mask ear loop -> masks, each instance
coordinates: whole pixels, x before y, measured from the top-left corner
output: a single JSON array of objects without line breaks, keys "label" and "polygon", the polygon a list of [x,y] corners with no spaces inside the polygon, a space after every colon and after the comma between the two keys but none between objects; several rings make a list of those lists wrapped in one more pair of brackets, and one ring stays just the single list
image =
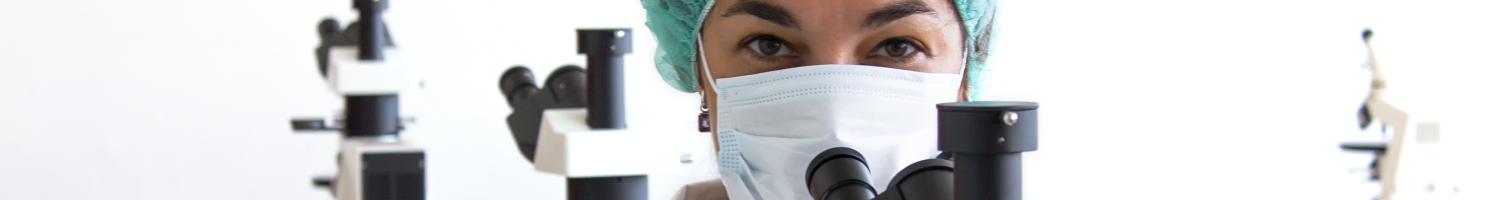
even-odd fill
[{"label": "mask ear loop", "polygon": [[708,66],[706,59],[706,56],[703,49],[704,47],[702,40],[702,35],[700,32],[696,40],[697,46],[697,52],[699,61],[700,69],[703,73],[702,77],[709,87],[710,88],[717,92],[719,89],[716,85]]}]

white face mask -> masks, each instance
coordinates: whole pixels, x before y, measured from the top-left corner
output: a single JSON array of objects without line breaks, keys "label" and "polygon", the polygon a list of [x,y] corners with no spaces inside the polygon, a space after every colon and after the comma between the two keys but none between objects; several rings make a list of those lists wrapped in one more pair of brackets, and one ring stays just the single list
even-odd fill
[{"label": "white face mask", "polygon": [[926,73],[874,66],[848,65],[814,65],[709,81],[709,85],[717,91],[716,120],[719,145],[719,170],[731,199],[811,199],[804,179],[807,166],[816,154],[833,147],[849,147],[861,152],[870,165],[872,186],[881,191],[901,168],[920,160],[931,158],[936,154],[937,134],[936,104],[956,101],[962,77],[957,74]]}]

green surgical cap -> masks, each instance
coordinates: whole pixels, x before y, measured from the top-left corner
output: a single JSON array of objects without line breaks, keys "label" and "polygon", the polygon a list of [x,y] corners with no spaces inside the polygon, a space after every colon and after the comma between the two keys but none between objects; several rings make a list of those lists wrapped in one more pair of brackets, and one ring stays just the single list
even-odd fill
[{"label": "green surgical cap", "polygon": [[[656,67],[663,79],[670,85],[683,92],[697,92],[697,59],[696,40],[708,13],[715,0],[642,0],[643,6],[647,12],[647,26],[657,38],[658,46],[655,56]],[[990,47],[991,29],[996,10],[994,0],[952,0],[965,27],[965,50],[968,54],[966,68],[970,99],[975,99],[979,93],[983,71]]]}]

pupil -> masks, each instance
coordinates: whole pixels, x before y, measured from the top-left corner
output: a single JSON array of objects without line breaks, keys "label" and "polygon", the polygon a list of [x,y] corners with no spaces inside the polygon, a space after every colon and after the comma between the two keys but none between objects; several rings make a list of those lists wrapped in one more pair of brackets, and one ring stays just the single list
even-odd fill
[{"label": "pupil", "polygon": [[761,53],[764,55],[773,55],[780,50],[778,49],[781,48],[781,44],[777,42],[771,41],[765,41],[761,42]]},{"label": "pupil", "polygon": [[907,44],[900,42],[895,42],[887,45],[886,48],[888,55],[897,57],[904,56],[909,48]]}]

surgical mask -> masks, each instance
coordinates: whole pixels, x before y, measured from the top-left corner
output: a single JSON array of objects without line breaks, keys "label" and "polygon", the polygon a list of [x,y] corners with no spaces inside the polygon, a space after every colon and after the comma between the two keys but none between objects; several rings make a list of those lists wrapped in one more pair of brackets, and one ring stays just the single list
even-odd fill
[{"label": "surgical mask", "polygon": [[874,66],[850,65],[817,65],[790,68],[730,78],[715,79],[708,84],[717,92],[716,119],[719,148],[719,171],[731,199],[811,199],[804,180],[807,166],[816,154],[832,147],[848,147],[860,151],[869,163],[872,187],[883,190],[894,175],[904,166],[936,155],[937,121],[935,104],[956,101],[962,77],[958,74],[926,73]]}]

